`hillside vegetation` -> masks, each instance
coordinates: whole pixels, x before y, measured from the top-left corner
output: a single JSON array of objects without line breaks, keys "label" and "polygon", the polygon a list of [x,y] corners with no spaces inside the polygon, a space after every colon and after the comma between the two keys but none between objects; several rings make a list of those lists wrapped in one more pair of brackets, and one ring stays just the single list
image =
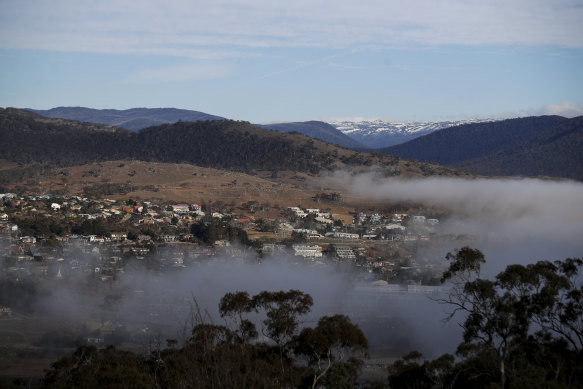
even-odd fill
[{"label": "hillside vegetation", "polygon": [[35,114],[26,111],[14,109],[0,109],[0,154],[1,158],[11,161],[22,163],[46,163],[61,166],[73,165],[106,158],[118,159],[127,155],[127,148],[133,133],[127,130],[91,124],[55,119],[47,119]]},{"label": "hillside vegetation", "polygon": [[542,116],[506,120],[497,122],[469,124],[440,130],[400,145],[390,147],[381,150],[385,153],[402,157],[434,162],[447,166],[466,169],[476,174],[530,176],[550,176],[583,180],[583,117],[569,119],[557,116]]},{"label": "hillside vegetation", "polygon": [[282,132],[297,132],[310,137],[322,140],[328,143],[336,144],[340,146],[356,149],[365,149],[366,146],[354,139],[344,134],[333,126],[327,123],[319,121],[308,121],[306,122],[274,123],[273,124],[261,125],[262,128],[270,129]]},{"label": "hillside vegetation", "polygon": [[0,112],[0,135],[3,141],[0,147],[0,159],[23,164],[41,163],[56,166],[69,166],[98,161],[130,159],[154,162],[187,163],[199,166],[234,170],[243,172],[264,171],[276,173],[280,171],[293,171],[316,174],[323,170],[333,170],[344,167],[365,167],[378,166],[385,175],[465,175],[460,172],[433,164],[415,163],[379,153],[362,153],[335,146],[295,133],[283,133],[263,129],[246,122],[222,120],[218,121],[181,122],[147,128],[137,133],[126,130],[79,122],[45,118],[27,111],[3,108]]},{"label": "hillside vegetation", "polygon": [[[30,111],[49,118],[57,118],[125,128],[136,132],[148,127],[179,122],[190,122],[220,120],[227,120],[222,117],[197,111],[172,108],[134,108],[125,110],[105,109],[95,109],[83,107],[58,107],[47,110],[36,110],[30,109]],[[364,145],[344,134],[329,124],[321,121],[308,121],[306,122],[276,123],[258,126],[263,128],[275,130],[281,132],[296,132],[317,139],[344,147],[359,149],[365,149]]]}]

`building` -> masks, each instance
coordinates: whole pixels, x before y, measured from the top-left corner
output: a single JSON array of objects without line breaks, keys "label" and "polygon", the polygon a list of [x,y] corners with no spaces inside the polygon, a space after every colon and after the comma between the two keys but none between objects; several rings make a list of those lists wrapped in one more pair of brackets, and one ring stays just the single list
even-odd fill
[{"label": "building", "polygon": [[338,258],[344,260],[349,260],[353,261],[357,258],[352,248],[345,246],[336,246],[335,249],[335,253]]},{"label": "building", "polygon": [[331,236],[336,239],[353,239],[351,240],[359,239],[360,236],[358,234],[342,232],[333,232],[331,233],[326,233],[326,236]]},{"label": "building", "polygon": [[172,211],[173,213],[180,214],[185,214],[189,212],[190,210],[188,205],[186,204],[178,204],[174,205],[171,205]]},{"label": "building", "polygon": [[297,245],[293,245],[294,255],[297,256],[301,256],[305,258],[311,258],[322,257],[322,247],[318,245],[313,245],[299,244]]},{"label": "building", "polygon": [[120,241],[125,241],[127,238],[127,233],[123,232],[112,232],[111,235],[111,241],[117,242]]}]

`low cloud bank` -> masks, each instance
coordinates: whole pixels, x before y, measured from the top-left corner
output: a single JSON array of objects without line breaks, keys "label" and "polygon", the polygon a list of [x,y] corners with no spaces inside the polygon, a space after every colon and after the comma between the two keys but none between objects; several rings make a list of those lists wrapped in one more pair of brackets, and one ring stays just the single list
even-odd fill
[{"label": "low cloud bank", "polygon": [[[418,349],[430,356],[453,351],[461,339],[459,327],[453,322],[443,326],[444,307],[430,300],[427,294],[402,293],[369,286],[354,286],[353,268],[347,269],[333,265],[310,264],[293,257],[270,257],[259,263],[253,258],[224,258],[194,260],[187,268],[170,269],[164,272],[148,270],[145,262],[138,261],[127,266],[124,274],[115,282],[99,284],[99,292],[87,287],[87,274],[43,284],[31,303],[49,328],[59,322],[65,322],[70,328],[88,321],[119,320],[131,329],[145,323],[151,328],[143,337],[148,340],[155,336],[153,329],[157,326],[169,337],[176,336],[185,323],[194,297],[202,310],[209,313],[208,318],[222,325],[217,308],[220,298],[227,292],[246,290],[252,295],[264,290],[281,290],[298,289],[312,295],[315,304],[305,323],[312,326],[319,317],[340,312],[349,315],[364,328],[372,347],[390,352]],[[531,179],[479,179],[471,180],[444,178],[408,180],[385,179],[372,175],[347,175],[338,173],[331,179],[354,194],[389,203],[414,202],[447,210],[451,216],[440,221],[438,234],[471,237],[463,240],[438,239],[423,242],[415,255],[443,264],[446,253],[467,244],[483,251],[487,260],[485,275],[492,276],[509,264],[533,262],[583,256],[583,184],[572,182],[556,182]],[[158,260],[167,260],[161,251]]]},{"label": "low cloud bank", "polygon": [[[583,255],[583,184],[571,181],[547,181],[536,179],[458,179],[454,178],[396,179],[384,179],[372,174],[351,175],[337,172],[331,179],[354,195],[375,200],[385,200],[389,203],[412,202],[447,210],[451,216],[440,224],[440,233],[465,234],[474,238],[475,246],[484,252],[491,272],[498,272],[509,263],[527,263],[545,260],[563,259],[567,257],[579,257]],[[443,259],[445,247],[441,244],[433,256]],[[450,249],[456,248],[451,244]]]},{"label": "low cloud bank", "polygon": [[365,174],[349,177],[341,175],[335,177],[344,179],[346,189],[359,196],[394,201],[412,201],[434,206],[445,207],[459,215],[483,219],[514,220],[524,217],[535,217],[557,219],[571,221],[583,219],[583,184],[570,181],[557,182],[534,179],[477,179],[431,178],[407,180],[387,179],[380,179],[372,175]]}]

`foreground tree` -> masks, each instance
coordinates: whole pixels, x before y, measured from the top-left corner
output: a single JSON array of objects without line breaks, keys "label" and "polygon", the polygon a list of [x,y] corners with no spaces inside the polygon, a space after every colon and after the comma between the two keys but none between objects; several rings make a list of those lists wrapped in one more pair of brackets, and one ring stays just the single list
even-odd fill
[{"label": "foreground tree", "polygon": [[322,317],[315,328],[304,328],[295,341],[295,355],[303,356],[313,371],[312,389],[323,379],[325,387],[344,388],[354,387],[363,362],[355,356],[367,350],[368,344],[366,338],[358,326],[354,325],[347,316],[340,315]]},{"label": "foreground tree", "polygon": [[[553,262],[543,261],[527,265],[510,265],[493,280],[480,278],[480,267],[485,262],[483,254],[478,250],[465,247],[445,256],[451,262],[442,279],[451,283],[450,295],[438,301],[453,308],[447,320],[451,319],[458,314],[462,314],[463,341],[458,347],[459,363],[450,365],[450,371],[444,375],[449,380],[448,387],[482,387],[521,388],[578,387],[583,384],[582,358],[583,320],[583,287],[579,277],[583,262],[579,258]],[[415,364],[404,359],[391,367],[390,382],[413,382],[405,375],[415,371],[424,377],[418,382],[432,382],[426,365]],[[420,383],[410,387],[426,387]]]},{"label": "foreground tree", "polygon": [[[298,334],[301,323],[301,317],[310,311],[313,301],[310,295],[297,290],[271,292],[264,291],[252,297],[244,291],[225,294],[219,304],[219,311],[226,325],[220,325],[204,322],[202,314],[196,313],[190,337],[179,348],[177,340],[169,339],[167,348],[156,347],[146,356],[110,347],[104,349],[82,346],[72,356],[59,359],[46,374],[44,382],[45,387],[60,388],[96,388],[100,387],[123,388],[274,388],[316,387],[321,384],[328,388],[343,388],[356,387],[362,361],[358,358],[367,347],[367,341],[360,329],[345,316],[339,315],[321,318],[315,329],[305,328]],[[261,332],[266,337],[259,339],[256,324],[261,325]],[[300,358],[309,363],[298,363]]]}]

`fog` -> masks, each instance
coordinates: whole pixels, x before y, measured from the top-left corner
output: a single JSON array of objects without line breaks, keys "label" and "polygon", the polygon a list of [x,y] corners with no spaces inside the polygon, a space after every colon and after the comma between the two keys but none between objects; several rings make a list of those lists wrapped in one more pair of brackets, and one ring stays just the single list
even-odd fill
[{"label": "fog", "polygon": [[[388,287],[378,287],[354,281],[362,278],[363,271],[325,261],[318,263],[310,263],[296,257],[277,255],[259,260],[251,253],[242,259],[225,256],[192,259],[185,255],[184,267],[166,266],[163,271],[148,267],[148,263],[168,262],[174,253],[159,251],[157,257],[144,261],[133,260],[126,264],[125,272],[112,281],[100,282],[97,290],[87,287],[87,274],[69,274],[62,280],[48,280],[41,285],[32,306],[48,332],[56,322],[74,329],[89,320],[118,321],[134,332],[142,331],[144,344],[156,337],[177,338],[186,336],[193,310],[199,309],[206,321],[224,325],[216,310],[220,299],[227,292],[246,290],[252,295],[264,290],[272,291],[298,289],[310,294],[314,300],[313,312],[302,318],[304,325],[314,325],[320,316],[338,313],[347,314],[364,329],[375,355],[395,357],[417,348],[429,357],[453,351],[462,338],[457,319],[444,325],[447,308],[433,301],[437,293],[415,293]],[[530,179],[442,179],[432,178],[412,180],[385,179],[374,175],[350,175],[338,173],[329,179],[354,195],[389,204],[413,202],[448,211],[449,217],[440,221],[436,235],[465,236],[464,240],[440,239],[424,242],[417,254],[443,265],[446,253],[467,244],[482,250],[486,257],[485,276],[492,277],[508,264],[581,257],[583,252],[583,184],[566,181],[559,182]],[[90,263],[91,257],[77,258]]]},{"label": "fog", "polygon": [[[439,232],[443,234],[465,234],[473,237],[473,246],[483,251],[487,260],[486,268],[492,274],[501,270],[509,263],[531,263],[540,260],[552,260],[570,257],[580,257],[583,253],[583,184],[570,181],[551,181],[535,179],[474,179],[432,178],[405,180],[381,178],[373,174],[351,175],[337,172],[331,179],[335,185],[339,185],[354,195],[373,200],[385,200],[389,203],[412,202],[447,210],[451,216],[440,221]],[[436,257],[443,258],[445,246],[435,252]],[[452,250],[455,245],[449,245]]]}]

